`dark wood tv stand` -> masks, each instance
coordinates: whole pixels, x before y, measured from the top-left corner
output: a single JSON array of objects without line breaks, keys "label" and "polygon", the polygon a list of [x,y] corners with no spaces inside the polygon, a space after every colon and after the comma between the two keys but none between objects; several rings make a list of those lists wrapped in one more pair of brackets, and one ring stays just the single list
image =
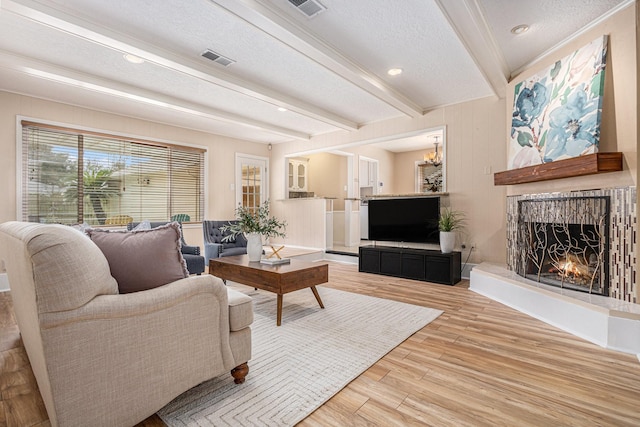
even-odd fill
[{"label": "dark wood tv stand", "polygon": [[359,247],[359,271],[364,272],[431,282],[449,285],[454,285],[461,280],[461,252],[454,252],[445,254],[437,250],[432,250],[371,245]]}]

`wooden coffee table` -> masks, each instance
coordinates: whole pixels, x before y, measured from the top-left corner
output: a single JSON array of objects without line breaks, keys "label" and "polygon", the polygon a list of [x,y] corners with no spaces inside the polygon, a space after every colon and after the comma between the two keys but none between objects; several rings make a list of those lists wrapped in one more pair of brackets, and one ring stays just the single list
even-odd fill
[{"label": "wooden coffee table", "polygon": [[277,295],[277,326],[281,326],[283,294],[310,287],[320,307],[325,308],[315,285],[328,282],[328,265],[324,263],[315,263],[292,259],[289,264],[269,265],[258,262],[249,262],[248,255],[241,255],[211,259],[209,263],[209,273],[214,275],[224,280],[229,280],[256,288],[272,292]]}]

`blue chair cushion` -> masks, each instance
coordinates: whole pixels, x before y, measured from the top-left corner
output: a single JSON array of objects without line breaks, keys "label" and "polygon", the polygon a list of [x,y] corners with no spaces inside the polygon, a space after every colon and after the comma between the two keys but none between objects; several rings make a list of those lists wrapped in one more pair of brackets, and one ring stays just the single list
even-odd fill
[{"label": "blue chair cushion", "polygon": [[234,247],[225,249],[220,255],[222,257],[240,255],[246,254],[247,253],[246,246],[244,247]]}]

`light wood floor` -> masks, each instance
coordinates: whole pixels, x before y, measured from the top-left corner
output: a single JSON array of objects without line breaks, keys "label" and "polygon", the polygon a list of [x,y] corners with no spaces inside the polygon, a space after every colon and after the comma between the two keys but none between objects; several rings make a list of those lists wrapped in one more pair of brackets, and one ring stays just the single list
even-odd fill
[{"label": "light wood floor", "polygon": [[[329,287],[441,309],[445,313],[397,347],[303,421],[300,426],[399,426],[418,425],[451,426],[640,426],[640,363],[637,357],[603,349],[470,291],[466,280],[453,287],[359,273],[356,266],[331,263]],[[15,324],[9,294],[0,294],[0,426],[48,426],[47,417]],[[141,423],[137,427],[163,426],[162,422],[155,415]]]}]

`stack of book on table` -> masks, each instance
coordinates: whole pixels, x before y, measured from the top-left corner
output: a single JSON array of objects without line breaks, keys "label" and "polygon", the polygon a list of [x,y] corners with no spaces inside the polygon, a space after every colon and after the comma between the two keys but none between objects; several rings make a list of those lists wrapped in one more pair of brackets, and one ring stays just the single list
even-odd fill
[{"label": "stack of book on table", "polygon": [[290,258],[265,258],[260,260],[260,263],[270,265],[290,264]]}]

